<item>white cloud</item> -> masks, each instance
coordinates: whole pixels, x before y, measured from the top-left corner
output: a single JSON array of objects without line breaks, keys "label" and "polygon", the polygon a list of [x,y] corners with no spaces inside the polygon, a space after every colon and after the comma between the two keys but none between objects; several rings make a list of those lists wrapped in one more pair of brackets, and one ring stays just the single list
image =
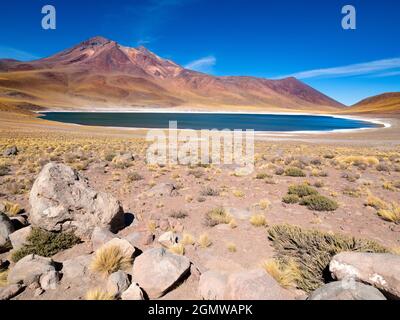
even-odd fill
[{"label": "white cloud", "polygon": [[184,67],[187,69],[188,69],[201,72],[211,72],[213,67],[216,63],[216,58],[213,56],[208,56],[193,61],[189,63]]},{"label": "white cloud", "polygon": [[36,56],[24,51],[10,47],[6,47],[0,46],[0,59],[14,59],[22,61],[30,61],[35,60],[40,58]]},{"label": "white cloud", "polygon": [[400,67],[400,58],[394,58],[390,59],[377,60],[368,62],[330,68],[318,69],[300,72],[284,76],[279,78],[288,77],[295,77],[299,79],[315,78],[319,78],[323,77],[328,78],[334,78],[354,76],[363,75],[383,75],[382,71],[386,72]]}]

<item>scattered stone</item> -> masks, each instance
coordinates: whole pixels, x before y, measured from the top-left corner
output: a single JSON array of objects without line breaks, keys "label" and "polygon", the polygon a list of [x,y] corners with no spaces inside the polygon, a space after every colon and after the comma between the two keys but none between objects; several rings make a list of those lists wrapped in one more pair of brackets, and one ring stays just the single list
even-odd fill
[{"label": "scattered stone", "polygon": [[291,292],[283,288],[277,283],[275,279],[262,269],[257,269],[249,271],[244,271],[231,274],[228,279],[226,294],[225,298],[229,300],[293,300],[294,298]]},{"label": "scattered stone", "polygon": [[178,243],[178,238],[176,234],[174,232],[170,231],[163,234],[159,237],[158,241],[163,247],[168,248],[169,248],[177,243]]},{"label": "scattered stone", "polygon": [[92,259],[92,255],[82,255],[84,256],[79,256],[75,258],[64,261],[62,271],[63,275],[63,279],[67,279],[77,281],[86,281],[88,280],[89,272],[89,267]]},{"label": "scattered stone", "polygon": [[214,271],[207,271],[200,276],[199,287],[198,291],[201,298],[205,300],[223,300],[225,296],[225,293],[227,285],[227,280],[228,278],[226,274],[220,272]]},{"label": "scattered stone", "polygon": [[308,300],[386,300],[383,294],[377,289],[372,286],[367,285],[357,282],[353,279],[348,278],[341,281],[332,282],[324,285],[316,290],[309,296]]},{"label": "scattered stone", "polygon": [[123,154],[115,156],[112,161],[113,163],[118,164],[122,164],[131,162],[135,160],[135,156],[130,152],[128,152]]},{"label": "scattered stone", "polygon": [[12,156],[13,156],[17,155],[19,151],[18,150],[16,146],[11,146],[13,147],[6,148],[3,153],[3,156],[7,157]]},{"label": "scattered stone", "polygon": [[127,274],[123,271],[120,270],[116,272],[111,274],[108,279],[107,284],[107,292],[115,296],[116,297],[120,297],[122,293],[126,291],[129,287],[130,285],[130,281]]},{"label": "scattered stone", "polygon": [[163,196],[176,196],[179,194],[175,185],[171,183],[160,183],[156,185],[149,190],[148,193],[150,195],[162,197]]},{"label": "scattered stone", "polygon": [[159,298],[165,294],[187,274],[190,268],[190,262],[186,257],[172,254],[163,248],[157,248],[146,251],[138,257],[135,260],[133,267],[133,275],[134,281],[138,283],[141,288],[146,292],[149,298]]},{"label": "scattered stone", "polygon": [[41,295],[46,291],[41,288],[37,288],[34,293],[34,296],[37,297]]},{"label": "scattered stone", "polygon": [[400,256],[392,254],[344,252],[333,257],[329,266],[329,270],[336,279],[341,280],[345,278],[352,278],[358,281],[374,286],[384,293],[394,297],[400,300]]},{"label": "scattered stone", "polygon": [[123,238],[130,242],[133,246],[137,247],[141,248],[140,247],[149,245],[153,243],[155,237],[153,233],[149,231],[146,231],[142,232],[132,232]]},{"label": "scattered stone", "polygon": [[29,199],[32,210],[30,214],[30,220],[33,226],[38,226],[49,231],[74,231],[77,236],[88,240],[96,226],[110,229],[112,231],[116,231],[124,226],[124,214],[120,203],[112,196],[108,194],[96,191],[89,187],[88,181],[79,174],[69,167],[62,164],[49,163],[42,170],[35,182],[32,188]]},{"label": "scattered stone", "polygon": [[95,227],[92,234],[91,239],[92,245],[94,250],[96,250],[107,242],[111,240],[117,236],[109,230],[104,228],[99,227]]},{"label": "scattered stone", "polygon": [[10,235],[14,232],[14,228],[9,218],[5,213],[0,212],[0,252],[1,252],[7,249],[7,245],[9,244],[10,238],[9,240]]},{"label": "scattered stone", "polygon": [[54,263],[53,263],[52,259],[43,257],[36,255],[32,254],[23,258],[17,262],[13,268],[9,271],[8,278],[8,283],[13,284],[22,283],[28,286],[34,283],[38,283],[41,276],[51,271],[55,271]]},{"label": "scattered stone", "polygon": [[57,271],[53,270],[51,271],[50,271],[40,277],[40,285],[43,290],[53,290],[57,289],[57,286],[59,282],[59,275]]},{"label": "scattered stone", "polygon": [[122,293],[121,298],[123,300],[144,300],[144,298],[143,293],[141,289],[136,283],[132,283],[127,290]]},{"label": "scattered stone", "polygon": [[14,250],[17,250],[24,246],[27,242],[27,238],[30,234],[32,230],[32,227],[30,226],[23,228],[16,231],[11,234],[9,238],[10,238],[11,243]]},{"label": "scattered stone", "polygon": [[24,286],[20,284],[11,284],[6,287],[2,288],[0,288],[0,300],[9,300],[13,298],[19,294],[24,290],[25,286]]}]

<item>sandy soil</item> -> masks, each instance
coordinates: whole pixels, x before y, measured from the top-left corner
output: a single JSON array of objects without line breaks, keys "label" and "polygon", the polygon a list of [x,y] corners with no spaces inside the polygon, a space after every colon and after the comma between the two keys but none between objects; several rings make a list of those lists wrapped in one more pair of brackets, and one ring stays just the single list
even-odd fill
[{"label": "sandy soil", "polygon": [[[400,247],[400,225],[381,219],[373,208],[364,206],[369,191],[388,202],[400,200],[400,189],[389,190],[382,187],[384,182],[400,182],[400,172],[394,169],[400,158],[400,117],[379,115],[372,118],[391,124],[391,127],[343,133],[257,135],[256,151],[258,155],[255,172],[249,176],[234,176],[232,166],[215,166],[193,169],[186,166],[179,166],[154,169],[146,165],[144,152],[137,152],[138,158],[127,168],[117,168],[96,156],[95,152],[91,153],[92,160],[82,172],[96,188],[111,193],[122,202],[124,209],[136,216],[136,221],[120,233],[125,234],[137,230],[145,230],[150,220],[161,222],[166,219],[177,221],[170,215],[175,211],[181,210],[187,213],[187,217],[179,220],[185,231],[197,238],[202,234],[208,234],[213,243],[209,248],[187,247],[186,255],[200,271],[211,269],[234,270],[255,268],[262,262],[275,256],[268,239],[265,227],[255,227],[246,219],[237,219],[237,228],[232,228],[227,225],[220,225],[212,228],[204,225],[204,216],[210,210],[220,206],[264,214],[269,225],[286,223],[375,240],[390,248]],[[56,140],[58,135],[72,142],[87,138],[102,143],[104,138],[116,138],[122,141],[144,137],[144,130],[133,130],[87,127],[48,122],[30,116],[1,112],[0,139],[2,145],[18,144],[19,139],[29,140],[46,135]],[[340,208],[333,212],[315,212],[297,204],[283,204],[282,197],[287,193],[289,184],[311,183],[322,182],[323,186],[318,189],[321,194],[336,199]],[[370,155],[384,160],[393,154],[390,171],[379,171],[374,167],[359,168],[355,166],[341,167],[333,164],[331,160],[323,157],[324,153],[333,153],[337,155]],[[317,158],[322,162],[317,165],[306,164],[303,169],[308,177],[298,178],[274,174],[275,168],[291,166],[289,159],[299,159],[300,157]],[[19,203],[29,213],[28,193],[12,194],[8,188],[10,176],[0,177],[0,199]],[[195,274],[180,287],[167,295],[165,299],[197,298],[197,278]],[[152,185],[170,181],[179,187],[179,195],[171,197],[154,197],[147,194]],[[12,162],[11,168],[13,177],[36,178],[37,172],[24,171],[24,162]],[[82,298],[87,286],[78,291],[66,289],[65,298]],[[202,189],[210,187],[220,192],[220,196],[202,196]],[[128,182],[126,178],[129,172],[135,172],[143,176],[141,180]],[[352,182],[342,176],[348,172],[358,174],[359,178]],[[357,197],[351,197],[343,192],[348,189],[360,191]],[[61,298],[53,293],[46,293],[37,299]],[[258,204],[266,198],[270,204],[266,209],[259,208]],[[318,177],[312,175],[313,169],[323,171],[326,175]],[[20,298],[31,299],[33,294],[27,290]],[[266,173],[270,177],[262,179],[255,178],[260,173]],[[236,245],[236,252],[228,251],[228,244]],[[156,237],[164,232],[160,229],[156,229]],[[197,179],[193,174],[193,170],[199,173]],[[148,247],[157,246],[156,242]],[[71,256],[79,254],[72,252]],[[24,152],[22,147],[21,158]]]}]

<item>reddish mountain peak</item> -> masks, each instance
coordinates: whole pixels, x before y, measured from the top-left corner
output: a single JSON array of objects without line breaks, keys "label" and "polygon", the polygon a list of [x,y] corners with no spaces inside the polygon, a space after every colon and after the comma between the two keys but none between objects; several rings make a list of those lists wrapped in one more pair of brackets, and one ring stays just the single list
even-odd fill
[{"label": "reddish mountain peak", "polygon": [[77,46],[97,47],[102,46],[109,43],[114,42],[101,36],[96,36],[84,41]]}]

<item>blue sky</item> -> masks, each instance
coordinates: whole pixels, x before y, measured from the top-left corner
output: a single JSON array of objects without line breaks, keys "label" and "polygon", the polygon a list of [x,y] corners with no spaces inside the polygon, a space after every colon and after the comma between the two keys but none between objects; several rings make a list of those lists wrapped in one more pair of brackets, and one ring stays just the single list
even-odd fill
[{"label": "blue sky", "polygon": [[[265,0],[261,1],[243,0],[116,0],[112,1],[90,0],[16,0],[0,2],[0,57],[27,60],[48,56],[95,35],[101,35],[129,46],[143,45],[163,57],[171,59],[184,66],[216,75],[247,75],[269,78],[277,78],[292,75],[330,96],[346,104],[351,104],[369,96],[391,91],[400,91],[400,0],[328,0],[324,1],[310,0]],[[41,7],[51,3],[57,8],[57,30],[48,31],[41,29]],[[355,5],[357,15],[357,30],[343,30],[341,26],[342,7],[347,4]]]}]

